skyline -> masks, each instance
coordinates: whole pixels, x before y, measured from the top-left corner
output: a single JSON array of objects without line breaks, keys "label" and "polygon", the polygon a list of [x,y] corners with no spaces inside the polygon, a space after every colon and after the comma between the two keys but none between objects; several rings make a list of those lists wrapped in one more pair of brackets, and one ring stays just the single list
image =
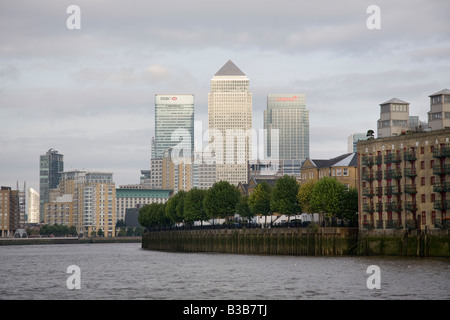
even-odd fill
[{"label": "skyline", "polygon": [[366,27],[368,1],[342,1],[338,7],[332,0],[310,3],[295,1],[230,1],[226,3],[212,3],[204,0],[163,2],[75,1],[81,10],[81,30],[69,30],[66,25],[68,1],[55,2],[46,0],[37,3],[20,0],[0,3],[0,184],[14,188],[18,182],[39,191],[39,157],[51,148],[64,155],[65,171],[78,169],[112,172],[116,185],[139,183],[140,170],[150,168],[151,140],[154,135],[154,98],[156,94],[195,94],[194,119],[203,122],[203,129],[207,128],[209,81],[227,60],[231,60],[248,76],[253,97],[253,129],[263,129],[263,114],[269,94],[298,92],[306,95],[306,107],[310,113],[310,157],[328,159],[347,152],[347,136],[355,132],[377,131],[376,125],[380,115],[380,103],[396,97],[410,103],[410,115],[417,115],[424,121],[429,110],[429,95],[449,87],[450,61],[450,22],[448,18],[450,2],[416,0],[405,3],[377,2],[381,10],[381,30],[371,30]]}]

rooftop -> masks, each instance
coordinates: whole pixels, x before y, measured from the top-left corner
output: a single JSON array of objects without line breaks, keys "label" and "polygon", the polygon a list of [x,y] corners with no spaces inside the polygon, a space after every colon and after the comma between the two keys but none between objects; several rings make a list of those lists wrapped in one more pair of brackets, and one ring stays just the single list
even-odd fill
[{"label": "rooftop", "polygon": [[447,94],[445,95],[450,94],[450,90],[448,89],[444,89],[431,95],[429,97],[440,95]]},{"label": "rooftop", "polygon": [[227,60],[229,61],[214,75],[217,76],[245,76],[245,75],[231,60]]},{"label": "rooftop", "polygon": [[408,102],[401,100],[397,98],[393,98],[379,105],[392,104],[390,103],[401,104],[409,104]]}]

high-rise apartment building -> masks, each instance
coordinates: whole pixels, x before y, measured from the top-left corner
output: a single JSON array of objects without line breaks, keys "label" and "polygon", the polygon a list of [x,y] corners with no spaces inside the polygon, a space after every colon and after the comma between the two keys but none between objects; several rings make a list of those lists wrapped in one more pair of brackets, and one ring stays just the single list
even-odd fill
[{"label": "high-rise apartment building", "polygon": [[430,110],[428,113],[428,125],[431,130],[435,130],[444,129],[450,128],[450,90],[444,89],[440,91],[433,94],[429,96],[430,98]]},{"label": "high-rise apartment building", "polygon": [[[309,155],[309,112],[306,107],[304,94],[269,94],[267,98],[267,108],[264,112],[264,128],[267,133],[267,138],[265,142],[265,152],[268,157],[274,159],[282,160],[284,170],[288,175],[300,176],[300,170],[302,163]],[[276,129],[276,134],[273,133]]]},{"label": "high-rise apartment building", "polygon": [[231,184],[238,185],[238,182],[247,182],[247,161],[251,159],[252,139],[252,95],[249,88],[249,80],[245,74],[230,60],[212,77],[210,92],[208,95],[208,125],[209,141],[216,158],[216,179],[230,182]]},{"label": "high-rise apartment building", "polygon": [[116,210],[116,189],[113,180],[112,173],[80,171],[69,171],[62,174],[61,181],[57,189],[51,191],[51,201],[45,205],[45,221],[48,225],[56,223],[70,226],[74,224],[79,235],[90,236],[101,229],[105,236],[115,236]]},{"label": "high-rise apartment building", "polygon": [[32,188],[27,189],[27,221],[30,223],[39,223],[39,212],[40,196],[38,192]]},{"label": "high-rise apartment building", "polygon": [[45,210],[44,208],[45,204],[49,202],[49,194],[51,189],[57,188],[60,180],[61,175],[64,169],[63,155],[58,153],[59,152],[53,149],[49,149],[46,154],[40,156],[40,184],[39,188],[40,198],[40,213],[39,222],[44,222],[44,216]]},{"label": "high-rise apartment building", "polygon": [[6,237],[13,236],[15,232],[19,227],[20,210],[19,195],[19,190],[11,190],[11,188],[2,186],[0,190],[0,237]]},{"label": "high-rise apartment building", "polygon": [[377,134],[378,138],[381,138],[399,135],[409,130],[409,103],[396,98],[394,98],[380,104],[380,118],[378,121],[378,129]]}]

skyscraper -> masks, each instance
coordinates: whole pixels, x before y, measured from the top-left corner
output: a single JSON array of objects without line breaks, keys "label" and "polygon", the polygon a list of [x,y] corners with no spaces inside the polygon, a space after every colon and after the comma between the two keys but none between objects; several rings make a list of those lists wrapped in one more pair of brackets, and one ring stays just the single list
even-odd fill
[{"label": "skyscraper", "polygon": [[150,174],[150,188],[154,189],[158,189],[162,188],[162,161],[164,154],[168,149],[175,148],[174,156],[179,157],[188,158],[193,156],[194,146],[194,95],[190,94],[164,95],[158,93],[155,97],[155,136],[152,140],[151,167]]},{"label": "skyscraper", "polygon": [[54,189],[58,187],[62,172],[64,171],[63,155],[58,153],[59,152],[53,149],[49,149],[46,154],[40,156],[40,188],[39,192],[40,196],[40,213],[39,222],[43,222],[45,212],[44,205],[49,202],[50,189]]},{"label": "skyscraper", "polygon": [[163,158],[165,151],[178,145],[190,148],[190,154],[182,155],[185,157],[193,155],[194,141],[193,137],[194,131],[194,95],[190,94],[166,95],[157,94],[155,97],[155,134],[154,145],[152,151],[152,158]]},{"label": "skyscraper", "polygon": [[[267,157],[275,157],[278,152],[278,160],[282,160],[283,170],[286,174],[295,175],[299,176],[302,162],[309,156],[309,112],[306,107],[304,94],[269,94],[267,98],[267,108],[264,112],[264,127],[267,131],[267,139],[265,145]],[[272,141],[273,130],[278,130],[279,141]]]},{"label": "skyscraper", "polygon": [[252,136],[252,95],[249,89],[249,80],[245,74],[230,60],[211,78],[211,88],[208,97],[208,127],[210,146],[216,157],[216,177],[217,181],[224,180],[236,185],[240,182],[247,182],[247,161],[251,158]]}]

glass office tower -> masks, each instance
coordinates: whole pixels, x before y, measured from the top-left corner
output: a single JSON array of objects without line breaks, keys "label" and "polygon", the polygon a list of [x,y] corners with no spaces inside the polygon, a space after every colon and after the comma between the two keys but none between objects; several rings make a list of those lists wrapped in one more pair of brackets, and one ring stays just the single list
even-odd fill
[{"label": "glass office tower", "polygon": [[[306,107],[304,94],[269,94],[267,98],[267,110],[264,111],[264,127],[267,131],[266,149],[266,156],[273,157],[272,150],[278,149],[279,160],[283,160],[281,164],[284,166],[283,170],[286,174],[293,175],[299,175],[299,171],[302,163],[309,155],[309,112]],[[273,129],[277,129],[279,137],[278,145],[273,145],[271,134]]]},{"label": "glass office tower", "polygon": [[193,155],[194,141],[193,137],[194,131],[194,94],[189,94],[167,95],[157,94],[155,97],[155,134],[152,152],[152,159],[160,159],[164,157],[164,152],[169,149],[181,144],[185,147],[183,151],[190,149],[190,154],[184,154],[183,157],[189,157]]},{"label": "glass office tower", "polygon": [[64,169],[63,155],[58,153],[59,152],[53,149],[49,149],[45,155],[41,155],[40,158],[40,211],[39,218],[40,222],[43,222],[45,213],[44,209],[44,205],[49,202],[50,189],[54,189],[57,188],[60,181],[61,175]]}]

